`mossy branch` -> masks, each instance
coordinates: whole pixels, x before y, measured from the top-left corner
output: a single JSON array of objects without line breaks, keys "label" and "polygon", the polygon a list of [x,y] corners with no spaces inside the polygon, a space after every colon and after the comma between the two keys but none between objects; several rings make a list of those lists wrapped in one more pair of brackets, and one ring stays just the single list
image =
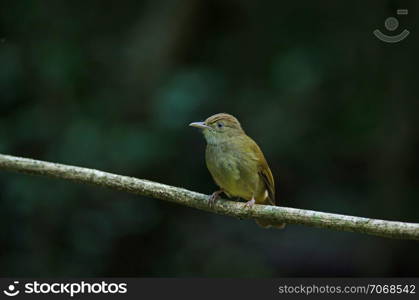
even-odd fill
[{"label": "mossy branch", "polygon": [[97,170],[48,162],[0,154],[0,169],[58,178],[115,189],[135,194],[159,199],[214,213],[246,219],[255,219],[304,225],[341,231],[356,232],[390,238],[419,240],[419,224],[394,221],[389,221],[329,213],[285,207],[257,205],[250,209],[245,207],[244,203],[225,200],[219,200],[212,208],[208,204],[208,196],[203,194],[176,187],[141,179],[109,173]]}]

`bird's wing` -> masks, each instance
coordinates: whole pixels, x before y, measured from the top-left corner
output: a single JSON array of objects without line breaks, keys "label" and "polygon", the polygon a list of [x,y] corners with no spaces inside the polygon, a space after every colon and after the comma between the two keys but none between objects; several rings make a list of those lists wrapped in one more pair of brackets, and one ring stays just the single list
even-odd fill
[{"label": "bird's wing", "polygon": [[262,163],[262,165],[259,172],[259,175],[262,179],[268,192],[268,197],[272,205],[276,205],[275,194],[275,189],[273,176],[271,171],[265,160],[265,164]]},{"label": "bird's wing", "polygon": [[250,143],[251,147],[251,149],[250,153],[257,153],[261,154],[254,157],[258,160],[258,175],[261,177],[266,189],[268,192],[268,196],[269,202],[273,205],[278,205],[276,204],[275,195],[275,187],[273,175],[265,158],[262,151],[260,149],[258,145],[254,141],[250,139],[253,143]]}]

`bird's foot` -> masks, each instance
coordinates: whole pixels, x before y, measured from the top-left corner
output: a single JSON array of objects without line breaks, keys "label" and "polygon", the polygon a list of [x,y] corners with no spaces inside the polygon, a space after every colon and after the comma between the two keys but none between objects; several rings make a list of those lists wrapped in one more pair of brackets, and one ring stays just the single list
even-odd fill
[{"label": "bird's foot", "polygon": [[211,207],[215,205],[216,201],[220,198],[220,196],[223,192],[223,190],[217,190],[219,191],[215,191],[209,198],[209,204]]},{"label": "bird's foot", "polygon": [[250,201],[246,202],[245,207],[250,208],[252,208],[253,207],[255,203],[255,199],[253,197]]}]

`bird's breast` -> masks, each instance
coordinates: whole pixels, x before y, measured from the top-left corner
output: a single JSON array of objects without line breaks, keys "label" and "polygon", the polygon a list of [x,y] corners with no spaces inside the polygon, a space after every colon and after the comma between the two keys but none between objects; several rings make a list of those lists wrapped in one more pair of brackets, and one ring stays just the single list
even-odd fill
[{"label": "bird's breast", "polygon": [[206,152],[206,164],[215,182],[231,196],[237,196],[249,200],[252,198],[258,179],[256,165],[253,160],[246,157],[240,150],[225,144],[219,145],[208,145]]}]

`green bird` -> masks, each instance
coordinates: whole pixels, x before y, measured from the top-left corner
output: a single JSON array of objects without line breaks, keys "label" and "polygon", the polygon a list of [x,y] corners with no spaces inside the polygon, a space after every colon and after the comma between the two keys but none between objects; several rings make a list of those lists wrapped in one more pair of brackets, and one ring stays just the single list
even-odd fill
[{"label": "green bird", "polygon": [[[257,143],[244,132],[240,123],[234,116],[224,113],[219,113],[208,118],[203,122],[194,122],[189,125],[201,129],[207,143],[205,159],[207,167],[216,183],[221,189],[212,194],[209,201],[212,206],[222,193],[226,194],[229,198],[234,197],[238,197],[247,200],[246,206],[251,209],[255,203],[267,205],[277,205],[277,201],[275,201],[275,185],[273,175],[263,154]],[[282,223],[272,224],[269,222],[256,220],[260,226],[267,228],[273,226],[277,228],[282,228],[286,225]]]}]

